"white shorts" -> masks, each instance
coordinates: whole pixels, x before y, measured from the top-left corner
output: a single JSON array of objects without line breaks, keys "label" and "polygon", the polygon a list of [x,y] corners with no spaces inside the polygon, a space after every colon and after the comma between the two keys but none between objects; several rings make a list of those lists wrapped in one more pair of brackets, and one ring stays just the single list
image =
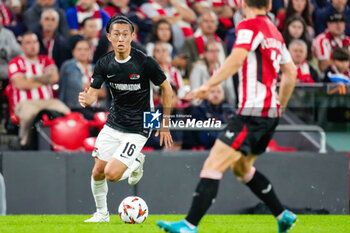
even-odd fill
[{"label": "white shorts", "polygon": [[148,138],[139,134],[122,132],[114,129],[106,125],[105,124],[103,128],[100,132],[96,140],[95,147],[91,155],[100,159],[104,161],[108,162],[112,157],[117,159],[123,163],[128,167],[130,167],[142,149],[146,142],[147,142]]}]

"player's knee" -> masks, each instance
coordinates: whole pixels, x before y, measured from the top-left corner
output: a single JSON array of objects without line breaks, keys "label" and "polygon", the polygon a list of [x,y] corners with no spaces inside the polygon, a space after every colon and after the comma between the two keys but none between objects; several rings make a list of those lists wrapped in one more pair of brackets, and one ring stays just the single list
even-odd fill
[{"label": "player's knee", "polygon": [[243,177],[250,171],[251,167],[250,165],[242,163],[240,163],[236,164],[233,168],[233,172],[235,175],[235,176],[239,177]]},{"label": "player's knee", "polygon": [[241,169],[242,170],[237,169],[237,174],[235,173],[236,176],[239,181],[245,184],[249,183],[252,179],[253,178],[256,171],[256,168],[253,166],[245,166],[245,168]]},{"label": "player's knee", "polygon": [[107,179],[112,182],[116,182],[120,180],[122,176],[123,173],[115,171],[113,171],[109,169],[105,169],[104,173],[106,178]]},{"label": "player's knee", "polygon": [[94,168],[92,171],[92,176],[94,180],[103,180],[105,178],[104,169],[102,169]]}]

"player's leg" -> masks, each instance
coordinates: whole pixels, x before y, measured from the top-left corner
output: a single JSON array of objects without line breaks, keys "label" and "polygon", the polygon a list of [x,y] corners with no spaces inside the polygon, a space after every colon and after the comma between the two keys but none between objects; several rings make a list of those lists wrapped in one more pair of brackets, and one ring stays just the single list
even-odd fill
[{"label": "player's leg", "polygon": [[104,173],[104,169],[107,163],[107,162],[95,157],[95,163],[94,167],[92,171],[91,182],[91,188],[92,192],[95,202],[96,207],[96,211],[92,217],[84,221],[87,222],[109,222],[109,215],[107,205],[107,199],[108,187],[106,179]]},{"label": "player's leg", "polygon": [[158,221],[157,224],[160,227],[170,232],[196,232],[198,231],[197,227],[201,219],[209,208],[213,202],[217,194],[218,190],[219,182],[221,179],[224,171],[233,163],[238,160],[242,156],[240,152],[236,151],[232,148],[220,140],[216,140],[214,145],[210,152],[209,156],[205,162],[202,170],[200,174],[200,180],[195,191],[191,207],[187,216],[184,220],[178,222],[174,222]]},{"label": "player's leg", "polygon": [[248,156],[242,156],[238,162],[234,165],[232,170],[233,172],[241,182],[249,187],[251,191],[267,205],[275,217],[279,216],[284,210],[283,206],[277,197],[275,193],[272,185],[270,181],[252,165],[256,159],[256,155],[250,155]]},{"label": "player's leg", "polygon": [[104,128],[100,132],[97,138],[94,149],[92,155],[95,159],[95,164],[92,171],[91,184],[92,193],[95,201],[96,207],[96,211],[92,217],[84,222],[109,222],[109,215],[108,211],[107,202],[108,187],[106,178],[104,172],[107,163],[111,158],[119,143],[118,139],[116,137],[116,131],[108,126],[104,126]]},{"label": "player's leg", "polygon": [[105,175],[108,180],[112,182],[116,182],[120,180],[123,175],[123,174],[127,169],[128,167],[123,163],[119,160],[115,158],[111,158],[107,164],[104,171]]},{"label": "player's leg", "polygon": [[145,156],[144,154],[140,152],[135,160],[133,164],[130,168],[130,172],[129,174],[125,174],[128,178],[128,183],[131,185],[136,185],[142,177],[143,175],[143,167],[145,160]]},{"label": "player's leg", "polygon": [[282,205],[280,201],[275,193],[272,185],[270,181],[261,173],[253,166],[255,160],[257,156],[255,155],[251,155],[247,156],[243,156],[231,167],[232,171],[241,182],[249,187],[252,192],[267,205],[270,210],[277,219],[279,228],[279,232],[287,232],[292,226],[296,220],[296,216],[291,212],[285,209]]},{"label": "player's leg", "polygon": [[[269,208],[278,221],[279,223],[279,232],[287,232],[296,220],[296,216],[292,213],[284,209],[280,201],[275,193],[271,183],[263,174],[256,170],[256,169],[253,165],[258,155],[264,153],[268,144],[272,137],[275,129],[278,123],[278,119],[258,118],[253,117],[247,126],[248,130],[247,139],[247,145],[249,145],[250,150],[245,151],[248,156],[243,156],[231,167],[233,172],[239,179],[243,183],[247,185],[255,195],[263,201]],[[288,219],[286,222],[281,220],[285,215]]]},{"label": "player's leg", "polygon": [[105,169],[105,174],[108,180],[115,182],[121,180],[128,178],[134,173],[136,173],[133,180],[132,184],[136,184],[141,178],[143,173],[143,164],[146,157],[139,151],[141,151],[148,138],[139,134],[131,133],[122,133],[120,140],[120,145],[116,151],[114,152],[113,157],[108,163]]}]

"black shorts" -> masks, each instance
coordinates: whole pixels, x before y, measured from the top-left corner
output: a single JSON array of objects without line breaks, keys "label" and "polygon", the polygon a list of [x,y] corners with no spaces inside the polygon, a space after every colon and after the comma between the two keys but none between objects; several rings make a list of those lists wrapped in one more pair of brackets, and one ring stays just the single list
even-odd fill
[{"label": "black shorts", "polygon": [[272,137],[276,127],[279,121],[279,118],[258,117],[250,116],[234,115],[230,120],[224,131],[219,134],[218,139],[220,140],[234,149],[241,152],[245,155],[253,154],[258,155],[264,153],[268,144]]}]

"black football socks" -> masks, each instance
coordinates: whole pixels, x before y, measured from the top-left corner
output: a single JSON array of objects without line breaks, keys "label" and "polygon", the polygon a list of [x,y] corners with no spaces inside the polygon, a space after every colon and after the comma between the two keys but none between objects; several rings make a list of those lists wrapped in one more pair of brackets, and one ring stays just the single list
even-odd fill
[{"label": "black football socks", "polygon": [[256,196],[260,198],[269,208],[275,217],[276,217],[284,211],[284,209],[282,205],[276,195],[273,189],[272,185],[266,177],[262,174],[260,172],[256,171],[252,179],[246,184]]},{"label": "black football socks", "polygon": [[186,219],[188,222],[196,226],[198,225],[201,219],[214,201],[218,191],[219,184],[219,180],[206,178],[201,178],[199,183],[194,194],[193,195],[193,199],[191,207],[187,216]]}]

